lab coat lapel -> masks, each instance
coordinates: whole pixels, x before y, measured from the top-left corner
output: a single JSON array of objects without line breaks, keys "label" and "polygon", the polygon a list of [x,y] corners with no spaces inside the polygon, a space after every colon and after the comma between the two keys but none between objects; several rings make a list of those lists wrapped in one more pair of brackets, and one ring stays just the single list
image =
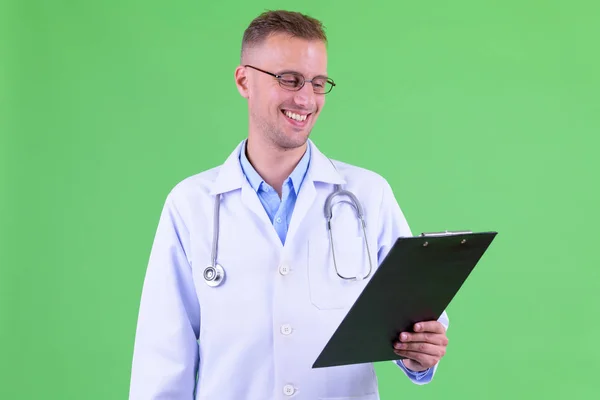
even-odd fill
[{"label": "lab coat lapel", "polygon": [[306,214],[313,204],[316,198],[316,190],[313,181],[308,179],[308,175],[307,175],[299,193],[295,204],[286,238],[286,243],[293,243],[294,237],[299,229],[301,228],[301,224]]},{"label": "lab coat lapel", "polygon": [[247,181],[242,184],[241,199],[243,204],[254,213],[257,220],[261,225],[261,231],[268,235],[271,241],[275,243],[278,247],[282,247],[283,245],[274,228],[257,194]]},{"label": "lab coat lapel", "polygon": [[220,168],[211,191],[211,195],[223,194],[230,191],[241,189],[241,202],[253,213],[256,220],[260,225],[261,232],[265,232],[276,245],[283,246],[265,211],[257,194],[250,185],[244,175],[240,165],[239,156],[243,144],[243,140],[230,155]]},{"label": "lab coat lapel", "polygon": [[[315,186],[315,182],[322,182],[332,184],[343,184],[346,182],[336,169],[330,160],[320,152],[313,142],[309,140],[307,145],[311,146],[311,158],[308,171],[301,187],[291,219],[286,240],[286,243],[293,243],[294,237],[301,228],[302,230],[302,224],[307,213],[313,206],[324,207],[324,202],[321,204],[314,204],[317,197],[317,191]],[[323,211],[320,215],[325,218]]]},{"label": "lab coat lapel", "polygon": [[233,190],[240,189],[245,178],[239,162],[239,154],[243,141],[236,148],[228,157],[224,163],[220,166],[216,177],[213,183],[210,193],[212,196],[225,193]]}]

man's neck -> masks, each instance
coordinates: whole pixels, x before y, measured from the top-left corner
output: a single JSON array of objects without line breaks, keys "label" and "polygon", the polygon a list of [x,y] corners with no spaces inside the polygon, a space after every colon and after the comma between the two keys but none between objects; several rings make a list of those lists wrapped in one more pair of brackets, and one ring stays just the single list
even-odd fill
[{"label": "man's neck", "polygon": [[258,137],[250,135],[247,142],[246,149],[246,156],[254,168],[264,181],[272,187],[281,198],[283,182],[288,178],[303,156],[306,150],[307,144],[299,148],[293,149],[281,149],[270,143],[262,141]]}]

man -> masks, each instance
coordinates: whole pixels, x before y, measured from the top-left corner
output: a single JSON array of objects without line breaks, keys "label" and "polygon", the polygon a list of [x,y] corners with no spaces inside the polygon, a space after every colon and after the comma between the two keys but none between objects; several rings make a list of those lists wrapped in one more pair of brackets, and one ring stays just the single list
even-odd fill
[{"label": "man", "polygon": [[[377,381],[372,364],[312,369],[311,365],[397,238],[412,234],[387,182],[373,172],[326,158],[308,138],[334,83],[327,75],[326,37],[320,21],[298,13],[280,11],[263,13],[250,24],[244,35],[240,65],[235,71],[235,82],[240,94],[248,100],[249,135],[222,165],[183,180],[169,193],[160,219],[144,283],[134,350],[130,400],[168,399],[256,400],[279,399],[378,399]],[[445,312],[439,321],[424,321],[415,325],[415,331],[401,333],[395,352],[408,358],[395,362],[399,370],[417,384],[429,383],[446,348],[448,321]],[[323,207],[337,185],[355,195],[365,212],[367,248],[355,211],[341,195],[332,200],[332,241],[326,228]]]}]

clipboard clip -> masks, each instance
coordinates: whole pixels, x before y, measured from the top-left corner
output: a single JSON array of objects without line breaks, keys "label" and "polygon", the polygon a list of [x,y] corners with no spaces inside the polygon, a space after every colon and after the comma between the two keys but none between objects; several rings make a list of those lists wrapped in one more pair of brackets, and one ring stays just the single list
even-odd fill
[{"label": "clipboard clip", "polygon": [[424,237],[445,236],[457,235],[466,234],[472,234],[473,232],[468,230],[458,231],[446,231],[448,230],[441,232],[437,232],[421,233],[420,237],[421,236]]},{"label": "clipboard clip", "polygon": [[[468,230],[458,231],[446,231],[448,230],[441,232],[435,232],[421,233],[420,237],[432,237],[451,236],[467,234],[472,234],[473,232]],[[460,243],[460,244],[464,244],[468,241],[466,239],[462,239]],[[426,247],[430,244],[426,240],[423,244],[424,247]]]}]

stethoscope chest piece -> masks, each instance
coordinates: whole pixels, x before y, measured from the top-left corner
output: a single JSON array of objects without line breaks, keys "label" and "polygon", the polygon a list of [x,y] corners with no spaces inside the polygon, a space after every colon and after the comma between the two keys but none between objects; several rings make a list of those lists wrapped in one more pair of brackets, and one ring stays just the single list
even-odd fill
[{"label": "stethoscope chest piece", "polygon": [[225,272],[223,268],[218,264],[206,267],[203,273],[204,279],[207,285],[214,287],[220,285],[223,281],[225,277]]}]

